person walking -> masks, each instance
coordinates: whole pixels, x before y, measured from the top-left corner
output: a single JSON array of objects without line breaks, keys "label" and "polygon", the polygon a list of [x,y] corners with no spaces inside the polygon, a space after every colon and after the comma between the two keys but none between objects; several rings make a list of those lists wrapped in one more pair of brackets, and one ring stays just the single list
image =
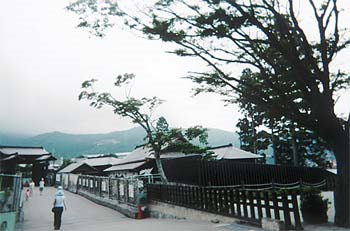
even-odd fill
[{"label": "person walking", "polygon": [[54,230],[59,230],[61,226],[61,220],[63,211],[63,207],[66,211],[67,209],[67,207],[65,201],[65,197],[64,195],[62,186],[59,186],[57,191],[54,196],[53,208],[54,216]]},{"label": "person walking", "polygon": [[30,195],[30,190],[28,187],[25,192],[25,200],[27,201],[29,199]]},{"label": "person walking", "polygon": [[44,183],[44,178],[41,178],[40,182],[39,183],[39,188],[40,194],[41,196],[44,188],[45,182]]},{"label": "person walking", "polygon": [[30,195],[31,196],[33,196],[35,184],[33,180],[29,183]]}]

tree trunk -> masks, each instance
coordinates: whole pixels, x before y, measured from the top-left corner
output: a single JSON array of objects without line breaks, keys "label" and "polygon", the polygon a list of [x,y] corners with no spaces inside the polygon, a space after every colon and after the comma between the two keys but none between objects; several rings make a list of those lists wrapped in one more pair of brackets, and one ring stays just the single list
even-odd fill
[{"label": "tree trunk", "polygon": [[256,140],[257,142],[256,135],[255,124],[254,117],[253,113],[250,114],[252,122],[251,128],[252,130],[253,144],[252,142],[253,148],[253,153],[256,154],[257,154],[257,149]]},{"label": "tree trunk", "polygon": [[155,152],[155,160],[158,172],[160,176],[162,183],[168,183],[168,181],[164,172],[160,156],[161,155],[157,152]]},{"label": "tree trunk", "polygon": [[277,157],[276,145],[274,133],[273,123],[271,122],[270,121],[271,136],[271,140],[273,152],[274,164],[276,165],[278,164]]},{"label": "tree trunk", "polygon": [[350,227],[350,214],[349,210],[350,206],[350,148],[349,132],[345,132],[345,134],[340,134],[340,137],[336,137],[337,141],[334,146],[334,151],[337,161],[337,181],[336,188],[334,194],[334,202],[336,214],[335,215],[335,225],[343,227]]},{"label": "tree trunk", "polygon": [[293,160],[293,166],[299,166],[299,162],[298,158],[297,147],[296,141],[294,135],[292,135],[292,141],[291,139],[292,144]]}]

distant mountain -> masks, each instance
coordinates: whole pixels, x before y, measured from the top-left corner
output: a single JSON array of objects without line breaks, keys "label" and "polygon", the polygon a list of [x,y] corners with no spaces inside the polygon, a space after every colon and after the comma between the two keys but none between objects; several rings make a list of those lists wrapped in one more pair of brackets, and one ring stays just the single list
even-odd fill
[{"label": "distant mountain", "polygon": [[210,147],[225,145],[230,143],[235,147],[239,148],[240,147],[239,136],[237,133],[233,132],[231,132],[219,129],[209,129],[208,134],[208,138],[209,146],[212,146]]},{"label": "distant mountain", "polygon": [[24,145],[34,145],[45,146],[43,147],[57,156],[62,156],[65,158],[70,158],[78,156],[82,154],[112,153],[121,152],[127,152],[134,149],[136,145],[142,144],[145,133],[141,128],[135,128],[124,131],[119,131],[103,134],[69,134],[58,132],[47,133],[32,137],[24,141]]},{"label": "distant mountain", "polygon": [[32,136],[28,135],[16,134],[4,133],[0,133],[0,145],[4,145],[13,146],[22,145],[24,141],[30,137]]},{"label": "distant mountain", "polygon": [[[78,156],[82,154],[113,153],[124,152],[128,152],[134,149],[138,145],[142,144],[145,133],[141,127],[138,127],[123,131],[119,131],[103,134],[71,134],[56,132],[46,133],[31,137],[19,136],[10,136],[0,135],[0,145],[15,145],[38,146],[43,146],[47,150],[51,152],[56,156],[62,156],[65,158],[70,158]],[[235,147],[239,147],[239,138],[238,134],[218,129],[209,129],[208,134],[209,146],[217,146],[232,143]]]}]

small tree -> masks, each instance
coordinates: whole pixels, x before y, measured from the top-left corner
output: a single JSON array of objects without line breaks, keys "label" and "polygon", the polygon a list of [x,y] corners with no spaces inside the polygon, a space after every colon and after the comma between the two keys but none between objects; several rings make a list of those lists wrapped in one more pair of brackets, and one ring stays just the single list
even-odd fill
[{"label": "small tree", "polygon": [[[82,87],[83,91],[79,94],[79,100],[86,100],[90,101],[90,106],[100,109],[104,106],[110,106],[115,114],[131,119],[133,123],[142,127],[146,133],[145,139],[148,146],[153,150],[158,171],[160,175],[162,182],[167,183],[167,179],[164,173],[160,157],[163,152],[170,151],[180,151],[186,153],[194,152],[199,153],[205,153],[205,148],[201,148],[189,142],[197,137],[202,144],[207,144],[207,130],[200,126],[196,126],[189,128],[183,132],[183,130],[175,128],[170,129],[165,117],[161,117],[157,120],[152,120],[153,111],[164,101],[156,97],[148,98],[144,97],[139,99],[126,95],[124,99],[114,97],[109,93],[99,93],[94,90],[93,85],[97,80],[93,79],[83,82]],[[134,74],[118,75],[114,84],[117,87],[128,86],[131,80],[135,78]]]}]

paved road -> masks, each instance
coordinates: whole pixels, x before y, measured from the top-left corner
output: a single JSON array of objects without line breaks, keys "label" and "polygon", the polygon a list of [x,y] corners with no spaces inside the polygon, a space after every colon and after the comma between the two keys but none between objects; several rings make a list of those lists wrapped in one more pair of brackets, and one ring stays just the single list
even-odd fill
[{"label": "paved road", "polygon": [[[166,219],[156,219],[150,218],[138,220],[128,218],[114,210],[96,204],[78,195],[65,191],[67,206],[67,210],[63,214],[63,218],[61,230],[66,231],[113,231],[117,230],[122,231],[135,231],[139,230],[146,231],[183,231],[187,230],[214,231],[237,230],[235,231],[252,230],[262,230],[252,227],[234,224],[214,224],[210,222]],[[17,225],[16,231],[44,231],[53,230],[53,214],[51,210],[55,189],[51,187],[45,187],[42,197],[39,195],[38,188],[35,188],[33,196],[28,201],[24,201],[24,221]]]},{"label": "paved road", "polygon": [[[156,219],[150,218],[138,220],[128,218],[114,210],[96,204],[78,195],[65,191],[68,209],[63,214],[62,231],[125,231],[179,231],[227,231],[231,230],[238,231],[262,231],[259,228],[231,223],[233,224],[214,224],[210,222],[166,219]],[[28,201],[24,201],[24,218],[23,222],[17,225],[16,231],[46,231],[53,230],[53,214],[51,208],[53,200],[53,196],[56,189],[51,187],[46,187],[41,197],[38,188],[35,188],[33,196]],[[321,226],[304,226],[304,231],[309,231],[322,230],[326,231],[330,230],[349,231],[349,229],[339,228],[328,224]]]}]

